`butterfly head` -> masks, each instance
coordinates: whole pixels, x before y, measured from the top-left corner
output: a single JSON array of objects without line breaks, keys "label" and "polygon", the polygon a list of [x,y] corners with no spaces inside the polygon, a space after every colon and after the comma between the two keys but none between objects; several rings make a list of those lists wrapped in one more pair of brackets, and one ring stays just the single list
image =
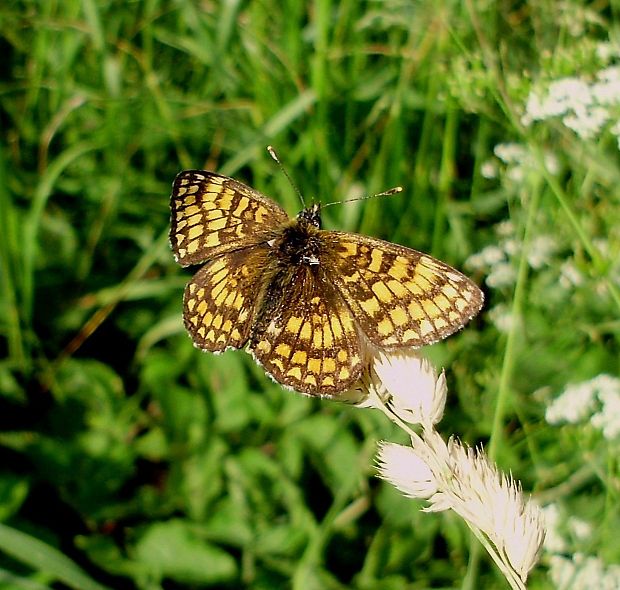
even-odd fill
[{"label": "butterfly head", "polygon": [[309,207],[302,210],[296,217],[297,221],[303,224],[304,223],[311,225],[320,230],[322,225],[320,210],[321,208],[320,204],[316,203]]}]

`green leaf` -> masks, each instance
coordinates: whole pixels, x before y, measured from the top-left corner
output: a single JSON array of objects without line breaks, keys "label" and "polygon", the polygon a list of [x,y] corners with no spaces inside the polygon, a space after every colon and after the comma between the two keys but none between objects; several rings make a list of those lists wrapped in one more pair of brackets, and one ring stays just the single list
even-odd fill
[{"label": "green leaf", "polygon": [[136,547],[136,558],[150,568],[154,575],[164,578],[168,577],[182,582],[198,584],[212,584],[218,582],[231,582],[237,575],[235,560],[227,553],[221,549],[199,538],[188,524],[180,520],[172,520],[167,522],[157,523],[148,527]]},{"label": "green leaf", "polygon": [[25,478],[16,476],[11,474],[3,473],[0,477],[0,521],[5,521],[17,511],[22,504],[26,497],[30,488],[29,482]]},{"label": "green leaf", "polygon": [[107,587],[100,585],[91,578],[71,560],[65,556],[62,552],[32,536],[0,523],[0,550],[22,563],[31,567],[35,570],[53,575],[59,581],[76,590],[106,590]]}]

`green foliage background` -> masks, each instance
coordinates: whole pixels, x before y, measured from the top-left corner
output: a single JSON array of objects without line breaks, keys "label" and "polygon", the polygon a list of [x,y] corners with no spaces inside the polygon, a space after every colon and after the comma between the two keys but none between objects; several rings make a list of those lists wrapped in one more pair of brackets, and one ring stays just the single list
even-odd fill
[{"label": "green foliage background", "polygon": [[[469,256],[498,240],[497,225],[509,220],[517,247],[507,258],[515,276],[513,284],[486,289],[488,302],[480,317],[464,331],[427,352],[448,373],[450,396],[442,433],[487,446],[495,460],[541,499],[589,522],[596,531],[587,540],[571,539],[571,549],[618,564],[618,445],[588,425],[551,426],[544,421],[545,403],[567,385],[605,373],[618,376],[620,171],[616,141],[609,131],[585,141],[552,119],[527,128],[519,121],[529,92],[538,83],[569,75],[592,76],[602,65],[594,45],[615,39],[618,3],[390,0],[179,1],[7,0],[0,6],[0,281],[0,519],[0,588],[160,589],[193,588],[311,589],[504,588],[505,583],[454,515],[425,513],[374,477],[373,459],[378,439],[404,440],[382,416],[334,402],[307,399],[278,388],[242,351],[212,357],[194,349],[181,324],[181,293],[190,274],[175,265],[167,243],[169,186],[179,169],[204,168],[235,176],[278,200],[292,215],[300,208],[295,194],[264,149],[272,143],[307,200],[334,201],[404,185],[402,195],[327,208],[325,226],[371,234],[426,251],[461,269]],[[491,180],[480,173],[497,143],[520,142],[531,158],[519,181],[501,173]],[[528,264],[527,249],[539,235],[553,235],[558,248],[541,268]],[[558,281],[567,260],[579,270],[583,282],[567,290]],[[487,312],[501,306],[512,314],[509,329],[500,331]],[[531,588],[551,588],[544,564],[532,574]],[[551,172],[541,162],[550,150],[560,164]],[[470,269],[472,277],[482,285],[486,274]]]}]

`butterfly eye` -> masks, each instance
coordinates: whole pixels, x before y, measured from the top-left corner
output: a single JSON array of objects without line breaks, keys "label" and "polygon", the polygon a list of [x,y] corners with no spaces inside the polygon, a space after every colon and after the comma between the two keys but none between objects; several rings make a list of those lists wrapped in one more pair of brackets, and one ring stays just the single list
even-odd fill
[{"label": "butterfly eye", "polygon": [[296,219],[301,222],[304,222],[308,224],[313,226],[318,229],[321,229],[322,225],[320,210],[320,204],[315,204],[310,207],[303,210],[297,215]]}]

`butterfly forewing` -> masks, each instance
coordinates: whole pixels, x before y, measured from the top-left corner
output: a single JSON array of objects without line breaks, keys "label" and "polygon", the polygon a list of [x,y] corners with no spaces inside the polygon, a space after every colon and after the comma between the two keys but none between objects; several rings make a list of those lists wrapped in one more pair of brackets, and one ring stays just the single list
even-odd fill
[{"label": "butterfly forewing", "polygon": [[174,181],[171,199],[171,222],[170,241],[177,260],[182,265],[198,264],[212,258],[223,252],[228,252],[242,247],[247,247],[268,239],[272,230],[288,220],[288,216],[280,206],[260,193],[230,178],[202,170],[189,170],[180,173]]},{"label": "butterfly forewing", "polygon": [[483,299],[481,290],[466,277],[451,267],[423,253],[391,243],[361,235],[342,232],[325,232],[326,250],[325,269],[350,308],[362,330],[373,344],[380,347],[391,348],[402,346],[419,347],[430,344],[446,337],[459,329],[480,310]]},{"label": "butterfly forewing", "polygon": [[265,295],[248,347],[256,359],[276,381],[297,391],[325,395],[332,395],[347,389],[358,379],[363,367],[363,345],[353,315],[320,266],[301,266],[294,269],[284,269],[274,277]]}]

